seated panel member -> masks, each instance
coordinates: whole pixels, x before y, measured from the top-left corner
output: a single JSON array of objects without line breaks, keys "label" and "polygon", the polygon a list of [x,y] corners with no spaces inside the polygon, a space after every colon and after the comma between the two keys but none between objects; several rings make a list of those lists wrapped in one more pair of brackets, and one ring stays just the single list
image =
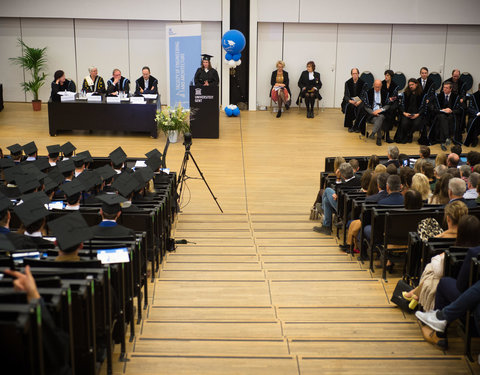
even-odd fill
[{"label": "seated panel member", "polygon": [[452,72],[452,76],[443,82],[443,85],[447,84],[445,83],[450,83],[452,88],[452,92],[458,95],[463,99],[465,95],[465,86],[464,88],[465,83],[463,81],[461,77],[461,73],[459,69],[454,69]]},{"label": "seated panel member", "polygon": [[403,99],[400,105],[401,120],[394,138],[395,142],[400,143],[405,143],[412,142],[413,134],[416,131],[421,131],[423,127],[422,125],[423,119],[422,113],[423,113],[424,96],[419,82],[416,79],[412,78],[408,80],[408,86],[404,93]]},{"label": "seated panel member", "polygon": [[150,75],[150,69],[147,65],[142,68],[142,76],[136,80],[136,84],[135,95],[148,94],[158,94],[158,80],[154,77]]},{"label": "seated panel member", "polygon": [[291,97],[291,93],[289,87],[289,79],[288,72],[284,70],[285,64],[283,61],[279,60],[276,65],[277,69],[272,72],[271,79],[271,85],[270,96],[274,102],[278,103],[278,111],[276,117],[280,117],[282,113],[282,104],[285,103],[286,110],[288,110],[290,105]]},{"label": "seated panel member", "polygon": [[212,68],[211,63],[211,59],[213,56],[206,54],[202,54],[202,58],[201,65],[197,70],[194,77],[194,82],[195,86],[218,86],[219,82],[219,78],[218,73],[215,69]]},{"label": "seated panel member", "polygon": [[460,114],[461,110],[459,107],[459,96],[452,92],[452,84],[446,81],[443,86],[443,91],[435,95],[435,99],[432,100],[431,111],[435,113],[435,117],[433,126],[430,130],[429,139],[431,144],[440,143],[443,151],[447,151],[447,146],[451,145],[451,140],[455,133],[455,115]]},{"label": "seated panel member", "polygon": [[358,68],[351,68],[351,78],[345,82],[344,95],[343,101],[341,107],[342,111],[345,115],[344,123],[344,127],[348,127],[350,132],[359,132],[358,126],[354,126],[354,121],[356,117],[362,103],[361,99],[364,95],[367,88],[366,84],[359,76],[359,72]]},{"label": "seated panel member", "polygon": [[133,230],[118,224],[117,221],[122,212],[122,205],[125,204],[130,205],[130,202],[125,198],[120,195],[114,194],[104,194],[98,196],[97,199],[102,202],[102,207],[100,211],[100,214],[102,218],[102,222],[96,226],[92,228],[95,237],[130,237],[135,238],[135,233]]},{"label": "seated panel member", "polygon": [[385,113],[386,118],[385,121],[385,126],[386,130],[390,131],[393,127],[396,117],[397,119],[399,102],[398,97],[398,92],[399,88],[397,84],[393,80],[394,72],[391,70],[387,70],[383,73],[385,78],[382,82],[382,88],[388,92],[389,101],[390,105],[389,109]]},{"label": "seated panel member", "polygon": [[468,132],[464,142],[465,146],[469,146],[476,147],[478,144],[478,137],[480,133],[480,83],[478,89],[471,97],[468,109],[469,116],[469,120],[467,128]]},{"label": "seated panel member", "polygon": [[96,67],[93,66],[88,68],[89,74],[84,78],[82,86],[82,90],[88,93],[97,93],[102,94],[106,92],[106,89],[104,81],[102,77],[98,75],[98,71]]},{"label": "seated panel member", "polygon": [[384,128],[385,113],[389,108],[390,104],[387,91],[382,88],[382,82],[379,80],[375,80],[372,88],[367,91],[363,99],[364,105],[364,109],[367,114],[367,120],[373,123],[373,127],[372,132],[369,137],[374,140],[376,134],[376,144],[381,147],[382,131],[383,129],[386,135],[386,141],[390,143],[389,131]]},{"label": "seated panel member", "polygon": [[429,75],[429,71],[427,67],[422,67],[420,70],[420,76],[418,79],[418,81],[422,89],[424,95],[429,95],[431,94],[431,90],[433,90],[433,81],[431,77]]},{"label": "seated panel member", "polygon": [[319,73],[315,71],[315,64],[313,61],[309,61],[306,65],[307,69],[301,73],[298,83],[300,90],[299,96],[297,100],[298,106],[302,98],[304,98],[307,109],[307,118],[314,118],[314,110],[313,112],[315,101],[316,99],[321,100],[322,98],[319,92],[322,86],[321,78]]},{"label": "seated panel member", "polygon": [[73,80],[66,79],[65,74],[63,70],[57,70],[54,74],[54,79],[51,84],[51,95],[50,97],[53,102],[61,102],[60,96],[57,92],[68,91],[75,93],[76,91],[76,86]]},{"label": "seated panel member", "polygon": [[108,80],[107,83],[107,94],[113,96],[118,96],[119,92],[124,92],[128,94],[130,90],[130,82],[127,78],[123,77],[120,70],[116,68],[116,69],[113,70],[113,77]]}]

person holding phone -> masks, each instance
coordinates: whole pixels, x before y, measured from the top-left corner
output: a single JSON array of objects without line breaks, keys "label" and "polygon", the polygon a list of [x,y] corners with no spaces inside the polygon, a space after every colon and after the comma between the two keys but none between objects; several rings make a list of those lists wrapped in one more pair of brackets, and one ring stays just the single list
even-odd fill
[{"label": "person holding phone", "polygon": [[408,86],[404,93],[403,101],[400,104],[401,120],[394,138],[395,142],[404,144],[407,143],[411,143],[413,138],[413,133],[416,131],[422,131],[423,127],[423,118],[422,114],[424,111],[424,97],[421,86],[416,78],[410,78],[408,82]]}]

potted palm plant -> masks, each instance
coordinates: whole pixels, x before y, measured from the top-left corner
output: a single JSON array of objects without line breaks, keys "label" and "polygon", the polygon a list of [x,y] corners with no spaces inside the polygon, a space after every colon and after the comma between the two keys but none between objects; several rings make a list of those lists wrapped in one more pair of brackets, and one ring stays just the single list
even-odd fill
[{"label": "potted palm plant", "polygon": [[42,48],[35,48],[27,46],[20,38],[19,43],[22,48],[22,56],[13,58],[9,58],[11,62],[19,66],[31,74],[31,80],[20,83],[25,92],[31,92],[33,96],[32,105],[34,111],[41,111],[41,100],[39,100],[38,95],[40,89],[44,84],[47,76],[43,70],[46,68],[46,47]]},{"label": "potted palm plant", "polygon": [[178,138],[178,133],[185,133],[190,131],[190,110],[185,109],[179,104],[174,110],[169,107],[162,111],[157,111],[156,118],[155,120],[157,125],[157,128],[165,134],[168,138],[170,143],[176,143]]}]

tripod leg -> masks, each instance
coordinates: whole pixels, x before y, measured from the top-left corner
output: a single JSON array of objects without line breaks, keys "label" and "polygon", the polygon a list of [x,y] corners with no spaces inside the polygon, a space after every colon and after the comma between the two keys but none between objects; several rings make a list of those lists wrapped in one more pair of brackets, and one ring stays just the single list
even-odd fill
[{"label": "tripod leg", "polygon": [[180,200],[182,196],[184,184],[184,182],[186,178],[186,171],[188,160],[188,153],[185,153],[180,170],[180,172],[177,180],[177,184],[181,185],[179,187],[177,200],[178,204],[177,210],[179,213],[180,209]]},{"label": "tripod leg", "polygon": [[223,211],[219,203],[218,202],[216,197],[211,189],[208,184],[205,178],[196,161],[190,151],[186,152],[189,154],[201,177],[209,191],[216,204],[222,213],[223,213]]}]

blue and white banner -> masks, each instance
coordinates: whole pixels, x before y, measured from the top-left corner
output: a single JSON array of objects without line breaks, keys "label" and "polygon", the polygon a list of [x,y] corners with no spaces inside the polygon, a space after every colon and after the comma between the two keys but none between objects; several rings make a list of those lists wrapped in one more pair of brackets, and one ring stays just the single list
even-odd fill
[{"label": "blue and white banner", "polygon": [[167,79],[168,89],[167,102],[172,108],[180,104],[185,108],[190,108],[189,101],[189,87],[194,78],[196,70],[200,67],[201,57],[201,24],[174,24],[172,25],[166,25],[167,41],[166,45],[167,49]]}]

